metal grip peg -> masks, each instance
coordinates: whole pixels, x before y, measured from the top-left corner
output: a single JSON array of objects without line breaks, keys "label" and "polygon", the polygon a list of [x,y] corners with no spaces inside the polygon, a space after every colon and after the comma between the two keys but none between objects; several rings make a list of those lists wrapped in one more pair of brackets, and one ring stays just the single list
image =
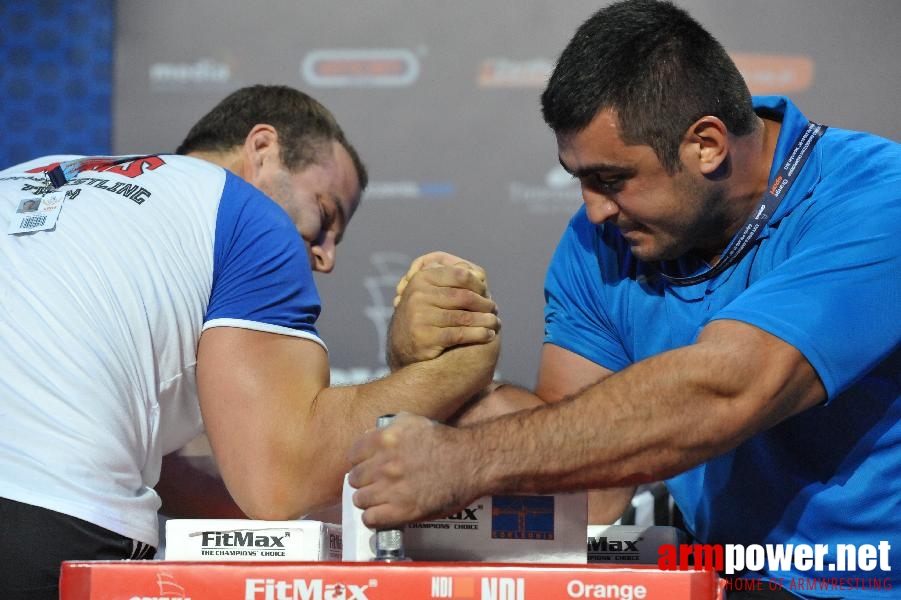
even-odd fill
[{"label": "metal grip peg", "polygon": [[[397,529],[391,529],[377,530],[375,537],[375,555],[374,560],[384,562],[393,562],[408,561],[411,559],[406,557],[403,542],[403,529],[399,528]],[[395,419],[395,415],[391,414],[386,414],[377,418],[376,425],[377,428],[384,428],[391,424]]]}]

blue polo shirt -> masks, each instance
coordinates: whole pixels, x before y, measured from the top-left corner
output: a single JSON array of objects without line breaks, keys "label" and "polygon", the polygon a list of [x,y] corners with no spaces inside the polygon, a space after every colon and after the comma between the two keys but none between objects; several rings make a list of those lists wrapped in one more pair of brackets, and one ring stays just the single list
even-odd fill
[{"label": "blue polo shirt", "polygon": [[[573,217],[555,253],[546,278],[545,341],[571,351],[614,371],[659,353],[693,343],[704,326],[716,318],[743,321],[775,335],[801,351],[819,375],[828,394],[828,401],[753,437],[737,448],[667,481],[691,533],[702,542],[728,544],[830,544],[824,573],[790,570],[747,574],[753,577],[888,577],[886,571],[828,571],[838,544],[873,544],[889,541],[892,571],[901,572],[901,355],[898,348],[901,337],[901,242],[901,145],[872,135],[829,127],[750,253],[712,280],[685,287],[674,287],[658,276],[659,266],[638,262],[614,225],[590,223],[583,206]],[[765,117],[783,120],[770,177],[772,178],[809,121],[786,97],[756,97],[755,108]],[[682,258],[675,274],[686,276],[705,270],[704,264]],[[842,590],[847,597],[885,597],[885,591]],[[836,596],[835,590],[805,591],[808,595]]]}]

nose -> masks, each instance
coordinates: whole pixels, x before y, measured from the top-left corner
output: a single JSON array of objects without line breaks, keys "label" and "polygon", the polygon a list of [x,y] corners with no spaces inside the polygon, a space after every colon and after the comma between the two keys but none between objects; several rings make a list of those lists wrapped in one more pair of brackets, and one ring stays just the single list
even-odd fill
[{"label": "nose", "polygon": [[595,224],[600,224],[610,219],[619,213],[619,207],[608,196],[592,192],[583,186],[582,192],[583,200],[586,206],[587,215],[590,221]]},{"label": "nose", "polygon": [[311,245],[310,250],[312,257],[312,266],[314,271],[325,273],[329,273],[334,269],[336,257],[336,245],[333,236],[327,234],[325,238],[315,245]]}]

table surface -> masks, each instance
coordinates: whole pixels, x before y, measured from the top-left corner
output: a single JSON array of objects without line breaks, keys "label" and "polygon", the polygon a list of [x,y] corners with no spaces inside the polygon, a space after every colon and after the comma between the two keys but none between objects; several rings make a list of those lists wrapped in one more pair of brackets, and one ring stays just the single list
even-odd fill
[{"label": "table surface", "polygon": [[718,600],[724,597],[722,581],[712,571],[667,571],[630,565],[548,565],[408,562],[398,563],[281,563],[130,561],[88,561],[63,563],[60,600],[260,600],[357,600],[402,599],[545,600],[583,598],[618,598],[622,600]]}]

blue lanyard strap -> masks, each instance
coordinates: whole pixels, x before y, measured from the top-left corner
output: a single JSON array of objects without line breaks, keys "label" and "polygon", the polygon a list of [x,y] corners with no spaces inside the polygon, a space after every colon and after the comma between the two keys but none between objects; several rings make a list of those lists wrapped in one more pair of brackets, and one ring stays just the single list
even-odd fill
[{"label": "blue lanyard strap", "polygon": [[760,233],[775,212],[781,201],[788,192],[810,155],[814,147],[828,127],[811,121],[795,142],[793,150],[786,159],[754,211],[742,227],[732,239],[716,265],[697,275],[686,277],[674,277],[661,271],[661,275],[671,284],[677,286],[688,286],[714,278],[741,258],[758,238]]}]

